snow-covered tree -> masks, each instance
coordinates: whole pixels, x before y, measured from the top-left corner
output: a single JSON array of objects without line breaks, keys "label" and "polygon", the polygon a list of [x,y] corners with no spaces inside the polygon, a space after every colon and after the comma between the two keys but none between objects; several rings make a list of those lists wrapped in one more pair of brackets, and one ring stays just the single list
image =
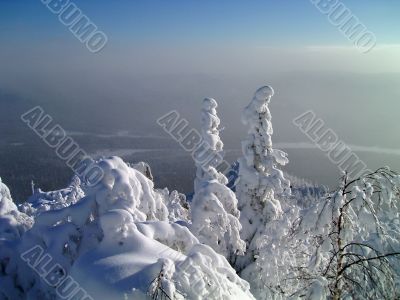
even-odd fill
[{"label": "snow-covered tree", "polygon": [[247,244],[247,250],[245,259],[239,259],[237,267],[240,271],[256,259],[258,254],[257,245],[259,239],[264,233],[268,223],[279,218],[283,213],[280,201],[276,197],[290,194],[290,183],[284,176],[278,165],[285,165],[288,163],[287,154],[279,150],[272,148],[272,138],[273,130],[271,120],[271,116],[268,105],[274,93],[273,89],[267,85],[258,89],[249,105],[245,109],[242,116],[243,123],[248,126],[248,134],[247,139],[242,142],[243,157],[239,161],[239,175],[236,187],[237,197],[239,201],[240,219],[243,229],[242,236]]},{"label": "snow-covered tree", "polygon": [[201,116],[201,132],[202,142],[198,149],[194,152],[194,157],[196,168],[196,176],[194,186],[195,193],[203,184],[214,179],[218,180],[222,184],[227,184],[227,179],[224,174],[217,171],[217,168],[221,163],[223,159],[223,143],[220,137],[219,132],[220,120],[217,114],[217,110],[218,105],[215,99],[209,98],[205,98],[202,103]]},{"label": "snow-covered tree", "polygon": [[189,224],[190,222],[190,207],[185,195],[175,190],[170,193],[167,187],[163,189],[157,189],[156,192],[161,195],[164,200],[167,207],[169,213],[168,217],[169,221],[173,222],[177,222]]},{"label": "snow-covered tree", "polygon": [[308,266],[303,266],[301,274],[296,275],[303,281],[303,287],[295,294],[299,297],[313,293],[315,288],[323,292],[326,298],[335,299],[395,299],[399,298],[400,234],[399,214],[400,204],[400,176],[386,168],[381,168],[374,172],[353,180],[349,180],[346,173],[339,188],[328,197],[308,209],[303,215],[299,224],[299,237],[303,236],[304,240],[309,242],[311,252]]},{"label": "snow-covered tree", "polygon": [[22,299],[23,295],[23,291],[15,284],[17,281],[18,275],[16,271],[16,262],[13,258],[18,250],[19,243],[23,236],[33,225],[33,219],[19,211],[12,199],[9,189],[0,179],[0,299]]},{"label": "snow-covered tree", "polygon": [[258,240],[259,254],[256,261],[241,272],[241,276],[251,283],[253,293],[257,299],[316,299],[320,300],[331,299],[395,299],[399,298],[400,266],[400,226],[399,222],[400,200],[400,176],[386,168],[381,168],[375,172],[351,181],[345,175],[339,188],[300,210],[295,205],[290,211],[286,210],[281,218],[269,222],[267,232]]},{"label": "snow-covered tree", "polygon": [[12,199],[10,191],[0,178],[0,240],[4,241],[18,239],[31,227],[33,223],[33,219],[24,213],[20,212],[15,204]]},{"label": "snow-covered tree", "polygon": [[249,263],[240,273],[241,277],[246,279],[251,285],[251,290],[254,296],[260,300],[284,300],[288,298],[288,292],[292,287],[295,292],[297,281],[289,280],[295,273],[299,260],[301,260],[301,254],[306,248],[300,243],[294,239],[292,235],[299,213],[298,206],[285,210],[281,217],[275,220],[270,221],[266,227],[263,234],[258,238],[256,243],[257,251],[254,262]]},{"label": "snow-covered tree", "polygon": [[[168,213],[168,220],[172,222],[184,222],[189,223],[190,212],[190,208],[185,195],[175,190],[171,192],[166,188],[162,189],[155,189],[155,195],[157,198],[161,198],[164,203],[167,207]],[[153,182],[154,179],[151,168],[149,164],[145,162],[140,162],[133,164],[127,164],[132,168],[140,172]]]},{"label": "snow-covered tree", "polygon": [[[246,267],[240,272],[241,277],[251,283],[251,290],[254,296],[260,300],[287,300],[293,294],[308,283],[305,279],[301,279],[302,269],[307,267],[310,256],[311,247],[308,240],[300,235],[296,234],[300,218],[303,211],[316,203],[319,203],[326,193],[325,188],[287,174],[284,176],[290,179],[292,192],[289,197],[285,197],[285,201],[280,201],[283,213],[280,217],[268,222],[264,229],[264,232],[258,238],[255,243],[257,253],[254,262],[243,262],[239,260]],[[322,300],[325,298],[320,298],[314,293],[315,298],[304,298]],[[317,286],[316,282],[313,286]]]},{"label": "snow-covered tree", "polygon": [[197,169],[195,183],[195,193],[191,205],[192,219],[192,224],[191,229],[201,242],[208,245],[231,261],[238,255],[243,255],[245,250],[245,243],[240,237],[241,226],[239,220],[239,212],[237,208],[237,200],[235,194],[225,185],[229,182],[226,177],[216,169],[223,159],[223,144],[219,136],[219,132],[218,127],[220,123],[216,110],[217,102],[213,99],[207,98],[203,101],[202,110],[202,134],[203,142],[211,155],[212,159],[205,163],[196,159]]}]

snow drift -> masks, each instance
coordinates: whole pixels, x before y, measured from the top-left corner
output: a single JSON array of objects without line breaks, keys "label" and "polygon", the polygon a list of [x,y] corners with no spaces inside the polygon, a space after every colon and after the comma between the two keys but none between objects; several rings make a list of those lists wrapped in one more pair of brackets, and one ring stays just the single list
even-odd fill
[{"label": "snow drift", "polygon": [[[84,177],[80,180],[75,179],[69,188],[60,191],[47,193],[38,190],[28,203],[21,206],[22,213],[12,201],[9,191],[4,184],[0,184],[0,217],[2,284],[8,281],[9,285],[1,284],[0,298],[9,299],[50,299],[78,297],[82,296],[95,299],[146,299],[154,295],[163,293],[172,299],[254,299],[249,291],[249,284],[238,277],[225,258],[207,246],[200,244],[198,240],[189,230],[185,221],[173,222],[185,208],[181,206],[176,192],[170,194],[163,190],[155,190],[152,181],[139,171],[132,168],[117,157],[98,160],[97,165],[103,169],[105,175],[102,181],[93,187],[86,186]],[[35,272],[47,254],[60,269],[70,275],[68,284],[61,281],[52,286],[46,281],[46,275]],[[37,245],[44,251],[35,261],[29,254]],[[170,201],[174,201],[174,210],[169,213]],[[20,259],[25,252],[29,259]]]}]

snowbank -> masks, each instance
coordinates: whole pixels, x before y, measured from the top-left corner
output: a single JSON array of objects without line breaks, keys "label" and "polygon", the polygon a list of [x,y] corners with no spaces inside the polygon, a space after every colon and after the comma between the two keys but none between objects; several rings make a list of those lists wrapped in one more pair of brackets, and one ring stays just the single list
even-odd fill
[{"label": "snowbank", "polygon": [[[84,296],[88,299],[147,299],[162,294],[174,299],[254,299],[249,290],[249,284],[238,277],[226,259],[207,246],[201,244],[188,228],[188,210],[184,206],[185,199],[178,193],[154,189],[153,182],[141,172],[129,166],[117,157],[99,160],[96,164],[104,170],[104,178],[96,185],[91,187],[84,184],[85,178],[75,179],[68,188],[53,192],[43,192],[39,190],[20,208],[32,216],[20,212],[12,201],[8,188],[0,182],[0,260],[1,264],[0,281],[0,299],[54,299]],[[183,216],[184,220],[179,220],[179,216]]]}]

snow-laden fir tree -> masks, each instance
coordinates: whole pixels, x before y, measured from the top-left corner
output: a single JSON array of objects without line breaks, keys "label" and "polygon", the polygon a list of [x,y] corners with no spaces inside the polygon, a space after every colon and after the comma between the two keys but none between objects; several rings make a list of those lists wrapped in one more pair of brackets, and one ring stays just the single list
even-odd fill
[{"label": "snow-laden fir tree", "polygon": [[[311,241],[296,233],[303,212],[308,210],[309,207],[321,202],[327,191],[324,187],[318,187],[310,182],[285,174],[286,178],[290,179],[291,187],[291,194],[289,198],[285,198],[286,201],[280,201],[281,207],[283,212],[281,217],[273,220],[269,221],[262,235],[257,240],[257,250],[258,254],[255,262],[245,265],[245,269],[240,273],[242,277],[251,283],[251,290],[253,294],[259,300],[275,300],[298,299],[289,297],[298,291],[307,287],[310,282],[306,276],[303,276],[303,270],[307,267],[312,241]],[[320,281],[311,281],[313,289],[305,299],[322,300],[325,298],[319,296],[323,292],[324,288],[320,286]]]},{"label": "snow-laden fir tree", "polygon": [[[202,134],[204,149],[203,151],[198,151],[195,157],[197,169],[195,183],[195,194],[191,203],[192,219],[192,230],[201,242],[208,245],[231,261],[237,255],[243,255],[245,250],[245,243],[240,237],[241,226],[239,220],[239,212],[237,206],[238,202],[235,195],[226,185],[228,181],[226,177],[215,168],[222,162],[223,144],[219,136],[219,130],[220,120],[216,114],[217,102],[213,99],[207,98],[203,101],[202,108]],[[204,159],[206,152],[207,154],[206,159]]]},{"label": "snow-laden fir tree", "polygon": [[202,103],[201,116],[201,131],[202,143],[194,153],[194,157],[196,168],[196,176],[194,184],[194,188],[195,192],[205,182],[215,179],[222,184],[227,184],[228,180],[224,175],[217,171],[217,168],[221,163],[223,159],[223,144],[220,138],[219,133],[220,120],[216,110],[218,105],[215,99],[211,98],[205,98]]},{"label": "snow-laden fir tree", "polygon": [[242,143],[243,156],[239,161],[239,175],[237,185],[237,197],[239,200],[239,209],[241,213],[240,220],[243,227],[242,238],[246,241],[247,247],[246,255],[244,259],[238,259],[237,267],[240,271],[256,259],[258,246],[257,243],[266,230],[268,222],[278,219],[282,214],[281,202],[275,197],[290,194],[290,183],[284,176],[278,165],[285,165],[288,163],[287,154],[279,150],[272,148],[272,138],[273,130],[271,120],[271,116],[268,105],[274,93],[273,89],[267,85],[258,89],[249,105],[245,109],[242,116],[242,122],[248,126],[248,134],[246,139]]}]

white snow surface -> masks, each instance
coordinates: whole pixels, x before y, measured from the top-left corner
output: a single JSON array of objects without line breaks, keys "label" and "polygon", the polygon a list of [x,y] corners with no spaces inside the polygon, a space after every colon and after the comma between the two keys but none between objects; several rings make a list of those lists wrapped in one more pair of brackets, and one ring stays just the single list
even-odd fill
[{"label": "white snow surface", "polygon": [[[57,287],[47,284],[35,269],[46,254],[64,271],[73,278],[90,299],[150,299],[156,295],[166,295],[172,299],[254,299],[250,292],[250,285],[238,276],[225,258],[206,245],[201,244],[188,228],[188,210],[182,206],[186,200],[175,191],[170,194],[167,189],[161,190],[154,189],[153,182],[138,170],[134,169],[117,157],[112,157],[95,162],[105,172],[101,182],[91,187],[83,183],[86,178],[75,179],[68,188],[53,192],[44,192],[37,190],[27,203],[19,207],[27,213],[20,212],[13,202],[8,189],[4,184],[0,183],[0,261],[1,265],[0,284],[0,299],[62,299]],[[20,255],[37,247],[43,249],[42,256],[29,266],[27,261],[23,261]]]}]

